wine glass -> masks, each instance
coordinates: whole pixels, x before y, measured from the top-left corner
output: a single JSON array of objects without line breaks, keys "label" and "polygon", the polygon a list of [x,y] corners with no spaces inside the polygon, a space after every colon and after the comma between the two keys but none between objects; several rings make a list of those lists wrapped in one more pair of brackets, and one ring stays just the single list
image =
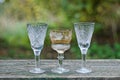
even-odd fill
[{"label": "wine glass", "polygon": [[39,68],[39,55],[40,55],[42,48],[43,50],[44,41],[46,34],[47,28],[47,24],[45,23],[29,23],[31,24],[27,24],[27,29],[29,38],[31,45],[31,49],[32,47],[35,57],[35,68],[31,69],[30,72],[33,73],[41,73],[45,72],[45,71]]},{"label": "wine glass", "polygon": [[90,45],[91,39],[94,29],[94,24],[96,23],[92,22],[80,22],[78,23],[74,23],[74,26],[77,39],[78,45],[81,51],[82,57],[82,64],[81,69],[77,69],[76,72],[81,73],[89,73],[93,71],[89,69],[86,67],[86,56],[88,49]]},{"label": "wine glass", "polygon": [[69,29],[65,30],[51,30],[50,33],[50,38],[52,43],[51,46],[53,50],[57,51],[58,55],[57,59],[58,58],[59,67],[57,68],[52,69],[51,71],[55,73],[61,73],[59,74],[66,72],[68,72],[70,70],[68,69],[63,68],[63,62],[64,56],[64,52],[70,48],[70,43],[72,36],[72,30],[67,30]]}]

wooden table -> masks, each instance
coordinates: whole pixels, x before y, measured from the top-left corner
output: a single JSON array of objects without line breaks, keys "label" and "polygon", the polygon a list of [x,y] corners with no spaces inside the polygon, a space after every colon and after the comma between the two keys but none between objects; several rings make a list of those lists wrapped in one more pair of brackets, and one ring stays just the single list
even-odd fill
[{"label": "wooden table", "polygon": [[57,67],[58,65],[58,64],[57,60],[41,60],[41,64],[40,67],[45,70],[46,70],[46,72],[41,74],[33,74],[28,71],[33,67],[34,67],[34,60],[0,60],[0,80],[41,80],[39,79],[46,80],[50,80],[55,79],[53,80],[63,79],[68,80],[66,79],[73,80],[120,80],[120,61],[119,59],[115,59],[111,60],[109,59],[105,59],[107,60],[88,60],[87,62],[87,66],[89,66],[93,71],[92,73],[86,74],[81,74],[74,71],[79,68],[81,65],[81,60],[64,60],[64,67],[70,69],[70,72],[62,74],[58,74],[54,73],[51,72],[51,69]]}]

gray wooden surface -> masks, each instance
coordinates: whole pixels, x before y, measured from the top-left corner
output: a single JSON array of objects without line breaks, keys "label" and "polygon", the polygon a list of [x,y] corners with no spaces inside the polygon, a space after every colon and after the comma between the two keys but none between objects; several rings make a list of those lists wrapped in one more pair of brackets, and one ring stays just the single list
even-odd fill
[{"label": "gray wooden surface", "polygon": [[109,59],[105,59],[107,60],[88,60],[87,62],[87,66],[89,66],[93,71],[92,73],[86,74],[81,74],[74,71],[79,68],[81,65],[81,60],[64,60],[64,66],[65,68],[69,68],[70,70],[70,72],[62,74],[56,74],[51,72],[51,69],[57,67],[58,65],[58,64],[57,60],[41,60],[41,66],[40,64],[41,69],[47,70],[46,71],[46,72],[42,74],[35,74],[29,73],[29,68],[30,70],[33,66],[34,68],[34,60],[0,60],[0,80],[42,80],[40,79],[45,80],[54,80],[52,79],[56,80],[60,79],[69,80],[67,79],[72,80],[120,80],[120,61],[119,59],[115,59],[111,60]]}]

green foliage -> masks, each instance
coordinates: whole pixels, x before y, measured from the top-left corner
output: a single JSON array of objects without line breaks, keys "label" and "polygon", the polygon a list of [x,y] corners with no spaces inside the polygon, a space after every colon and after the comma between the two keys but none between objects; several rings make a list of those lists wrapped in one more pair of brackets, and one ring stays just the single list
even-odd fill
[{"label": "green foliage", "polygon": [[[87,56],[88,55],[87,57],[91,59],[109,59],[107,58],[112,59],[120,59],[120,44],[118,43],[116,43],[112,46],[111,46],[108,44],[103,45],[99,45],[99,44],[95,42],[93,43],[92,43],[90,48],[88,50]],[[81,52],[77,45],[77,44],[71,47],[71,52],[75,54],[76,56],[76,58],[81,58]]]},{"label": "green foliage", "polygon": [[[5,0],[5,2],[4,3],[0,3],[0,49],[5,48],[13,48],[10,50],[8,49],[8,56],[12,58],[23,58],[27,57],[31,58],[31,54],[27,54],[23,55],[24,53],[25,52],[31,50],[26,28],[26,24],[30,22],[43,22],[48,23],[48,30],[45,41],[45,47],[50,45],[51,43],[49,37],[49,31],[52,29],[58,29],[63,28],[63,29],[67,28],[73,30],[73,34],[70,51],[77,57],[74,58],[81,58],[80,51],[80,49],[78,48],[76,39],[73,27],[73,23],[75,22],[84,21],[93,21],[97,24],[95,24],[95,29],[93,39],[97,42],[95,43],[91,44],[91,46],[88,52],[88,57],[91,58],[120,58],[120,48],[118,32],[120,28],[119,29],[120,13],[120,0],[71,0]],[[103,37],[104,38],[105,38],[104,40],[102,38],[101,40],[103,43],[99,45],[99,41],[97,41],[96,36],[98,36],[98,35]],[[108,38],[109,35],[110,39],[115,38],[108,44],[102,44],[106,42],[103,41]],[[16,55],[17,51],[16,48],[20,48],[20,51],[22,50],[23,52],[19,52],[19,55]]]},{"label": "green foliage", "polygon": [[29,48],[30,45],[28,43],[29,40],[28,39],[26,28],[25,26],[27,25],[23,23],[18,22],[20,23],[15,23],[15,24],[11,26],[6,26],[8,27],[4,30],[7,31],[1,34],[1,37],[7,41],[9,45],[10,45],[14,47],[20,46],[25,48]]},{"label": "green foliage", "polygon": [[114,49],[115,53],[114,51],[115,57],[115,58],[119,58],[120,60],[120,44],[119,43],[115,43],[114,45]]},{"label": "green foliage", "polygon": [[111,48],[109,44],[102,45],[96,44],[98,43],[94,43],[90,45],[92,45],[90,48],[89,53],[90,57],[95,58],[99,58],[103,59],[110,58],[115,58],[114,49],[112,47]]},{"label": "green foliage", "polygon": [[98,43],[93,43],[91,47],[90,46],[89,54],[91,58],[100,58],[105,59],[109,58],[112,59],[110,58],[115,59],[113,58],[119,59],[120,57],[120,44],[118,43],[116,43],[113,45],[112,46],[108,44],[102,45],[96,44]]}]

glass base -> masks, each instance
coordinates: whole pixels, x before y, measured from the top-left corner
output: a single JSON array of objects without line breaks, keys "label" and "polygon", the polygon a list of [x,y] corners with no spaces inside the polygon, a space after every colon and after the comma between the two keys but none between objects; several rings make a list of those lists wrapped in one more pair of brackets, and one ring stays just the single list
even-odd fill
[{"label": "glass base", "polygon": [[28,72],[32,73],[44,73],[45,71],[39,68],[34,68]]},{"label": "glass base", "polygon": [[93,71],[91,70],[86,68],[83,68],[76,70],[76,72],[81,73],[89,73]]},{"label": "glass base", "polygon": [[69,69],[61,68],[56,68],[51,70],[52,72],[61,74],[67,72],[69,72]]}]

